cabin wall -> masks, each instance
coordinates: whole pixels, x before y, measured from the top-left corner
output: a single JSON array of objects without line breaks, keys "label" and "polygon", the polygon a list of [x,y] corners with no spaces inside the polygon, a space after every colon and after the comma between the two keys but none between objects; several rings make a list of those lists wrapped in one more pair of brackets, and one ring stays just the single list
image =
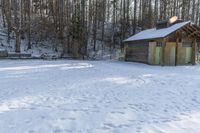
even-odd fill
[{"label": "cabin wall", "polygon": [[126,48],[125,51],[126,51],[125,58],[126,61],[140,62],[144,63],[148,63],[148,53],[149,47],[148,42],[139,42],[137,43],[131,43],[127,44],[125,48]]}]

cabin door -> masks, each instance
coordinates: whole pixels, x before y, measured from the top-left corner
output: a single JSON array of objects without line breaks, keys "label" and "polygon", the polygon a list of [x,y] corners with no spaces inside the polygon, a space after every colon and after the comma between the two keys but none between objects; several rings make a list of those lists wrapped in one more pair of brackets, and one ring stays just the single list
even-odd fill
[{"label": "cabin door", "polygon": [[161,56],[162,48],[160,44],[157,44],[155,54],[155,64],[157,65],[161,64]]},{"label": "cabin door", "polygon": [[165,65],[170,65],[175,66],[176,64],[176,43],[167,43],[165,49]]},{"label": "cabin door", "polygon": [[161,63],[161,53],[162,49],[161,44],[160,44],[156,42],[150,42],[149,45],[149,56],[148,54],[149,58],[148,60],[149,64],[156,65],[160,65]]},{"label": "cabin door", "polygon": [[192,62],[192,43],[183,43],[183,48],[184,46],[186,50],[184,51],[186,51],[185,58],[185,63],[188,64]]}]

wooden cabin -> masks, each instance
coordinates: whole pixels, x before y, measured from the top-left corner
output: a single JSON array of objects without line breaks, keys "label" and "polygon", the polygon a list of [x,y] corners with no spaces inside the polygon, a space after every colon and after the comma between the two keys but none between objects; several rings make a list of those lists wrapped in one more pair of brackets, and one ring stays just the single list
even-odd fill
[{"label": "wooden cabin", "polygon": [[173,17],[167,21],[164,21],[158,22],[156,28],[145,30],[125,40],[125,60],[127,61],[140,62],[153,65],[165,65],[169,66],[182,65],[191,64],[195,65],[196,61],[197,53],[197,42],[200,41],[200,28],[196,25],[189,21],[185,22],[182,21],[177,19],[177,17]]}]

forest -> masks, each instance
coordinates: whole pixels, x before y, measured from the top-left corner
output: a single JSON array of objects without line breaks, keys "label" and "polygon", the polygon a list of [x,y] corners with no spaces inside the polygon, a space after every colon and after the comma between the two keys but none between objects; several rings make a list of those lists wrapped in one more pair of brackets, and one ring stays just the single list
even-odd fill
[{"label": "forest", "polygon": [[20,48],[21,40],[27,40],[27,49],[32,49],[33,46],[39,42],[48,41],[57,52],[58,46],[62,48],[62,54],[68,54],[73,56],[87,58],[89,53],[101,50],[103,51],[108,49],[112,52],[113,50],[123,48],[123,40],[129,36],[134,34],[142,30],[154,27],[157,21],[167,19],[173,16],[178,16],[179,19],[185,20],[190,20],[200,26],[200,0],[0,0],[0,18],[2,21],[1,25],[6,30],[8,44],[13,35],[16,41],[15,46],[15,52],[20,52]]}]

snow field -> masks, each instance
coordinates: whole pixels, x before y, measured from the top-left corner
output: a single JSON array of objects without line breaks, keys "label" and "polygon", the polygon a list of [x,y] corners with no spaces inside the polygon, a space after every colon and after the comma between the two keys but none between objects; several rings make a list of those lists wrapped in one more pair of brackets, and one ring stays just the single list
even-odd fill
[{"label": "snow field", "polygon": [[25,61],[20,60],[14,61],[8,60],[0,61],[0,133],[92,133],[182,133],[198,133],[200,129],[200,65],[194,66],[165,67],[155,66],[150,66],[142,64],[110,61],[72,61],[68,60],[50,61],[33,60]]}]

